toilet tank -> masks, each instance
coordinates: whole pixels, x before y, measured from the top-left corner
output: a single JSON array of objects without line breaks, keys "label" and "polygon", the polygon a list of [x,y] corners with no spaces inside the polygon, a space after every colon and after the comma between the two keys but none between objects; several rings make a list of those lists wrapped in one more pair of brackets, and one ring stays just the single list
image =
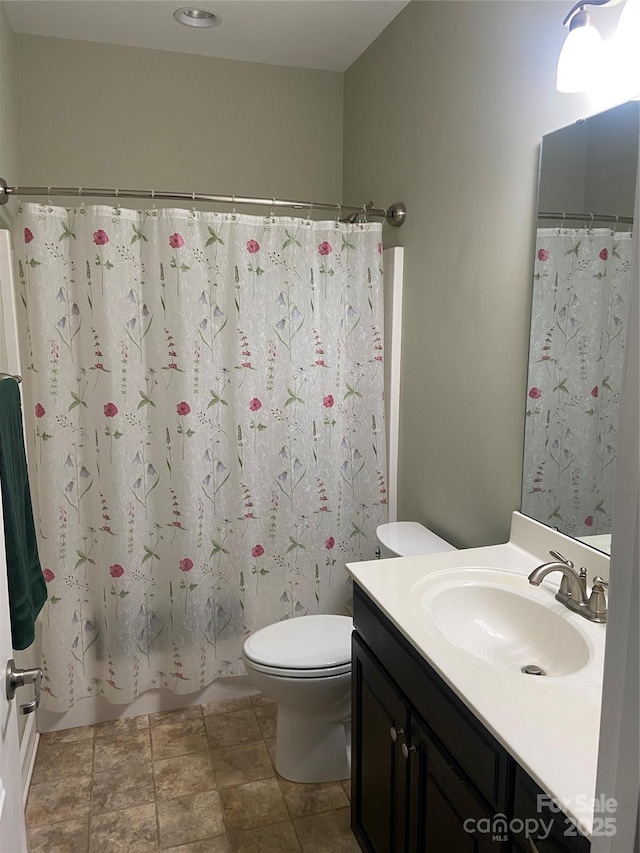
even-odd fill
[{"label": "toilet tank", "polygon": [[439,553],[457,550],[454,546],[417,522],[404,521],[382,524],[377,527],[376,534],[379,543],[380,557],[383,558],[411,556]]}]

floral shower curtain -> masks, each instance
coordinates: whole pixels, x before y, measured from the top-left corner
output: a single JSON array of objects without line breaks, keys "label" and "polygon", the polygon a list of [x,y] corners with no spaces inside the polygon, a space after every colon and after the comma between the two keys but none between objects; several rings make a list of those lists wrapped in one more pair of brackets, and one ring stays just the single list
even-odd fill
[{"label": "floral shower curtain", "polygon": [[383,397],[381,226],[176,210],[135,211],[101,206],[70,210],[32,204],[20,207],[14,242],[21,290],[27,426],[32,435],[31,476],[40,529],[39,547],[50,597],[44,611],[43,657],[45,708],[62,712],[87,696],[103,695],[113,703],[128,703],[147,689],[164,686],[178,693],[197,691],[219,676],[242,673],[241,646],[248,633],[274,621],[317,612],[343,612],[350,596],[344,562],[373,557],[375,526],[385,519],[386,503]]},{"label": "floral shower curtain", "polygon": [[537,238],[531,328],[522,512],[574,536],[610,533],[616,457],[619,410],[630,287],[631,233],[614,234],[608,229],[538,229]]}]

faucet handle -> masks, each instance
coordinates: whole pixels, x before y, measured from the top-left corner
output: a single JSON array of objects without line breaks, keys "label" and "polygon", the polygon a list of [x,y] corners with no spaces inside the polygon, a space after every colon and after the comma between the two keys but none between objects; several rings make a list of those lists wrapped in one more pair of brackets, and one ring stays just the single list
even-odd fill
[{"label": "faucet handle", "polygon": [[593,584],[591,594],[589,598],[588,607],[589,612],[599,618],[593,621],[606,622],[607,610],[607,603],[604,588],[609,586],[608,582],[599,576],[593,578]]},{"label": "faucet handle", "polygon": [[550,550],[549,552],[552,557],[566,565],[570,567],[570,568],[574,568],[574,563],[570,560],[566,558],[559,552],[554,550]]}]

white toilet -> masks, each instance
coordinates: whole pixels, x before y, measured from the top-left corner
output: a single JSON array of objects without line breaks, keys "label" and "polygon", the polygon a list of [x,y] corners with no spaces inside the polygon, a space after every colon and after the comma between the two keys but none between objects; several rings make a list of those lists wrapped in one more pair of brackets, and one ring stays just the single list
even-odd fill
[{"label": "white toilet", "polygon": [[[271,624],[253,633],[245,642],[242,655],[248,678],[253,685],[278,704],[275,765],[280,776],[295,782],[319,783],[347,779],[350,775],[351,647],[352,621],[350,617],[331,615],[308,615]],[[376,532],[382,557],[410,556],[454,550],[453,546],[416,522],[397,522],[380,525]]]}]

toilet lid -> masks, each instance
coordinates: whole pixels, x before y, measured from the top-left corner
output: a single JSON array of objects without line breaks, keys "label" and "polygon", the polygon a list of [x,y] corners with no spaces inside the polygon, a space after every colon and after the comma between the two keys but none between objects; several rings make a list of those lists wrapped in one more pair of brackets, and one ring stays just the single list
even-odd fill
[{"label": "toilet lid", "polygon": [[343,665],[351,661],[351,635],[353,628],[353,620],[349,617],[333,615],[311,615],[281,621],[267,626],[254,633],[244,643],[244,653],[248,659],[267,666],[288,669],[317,669]]}]

